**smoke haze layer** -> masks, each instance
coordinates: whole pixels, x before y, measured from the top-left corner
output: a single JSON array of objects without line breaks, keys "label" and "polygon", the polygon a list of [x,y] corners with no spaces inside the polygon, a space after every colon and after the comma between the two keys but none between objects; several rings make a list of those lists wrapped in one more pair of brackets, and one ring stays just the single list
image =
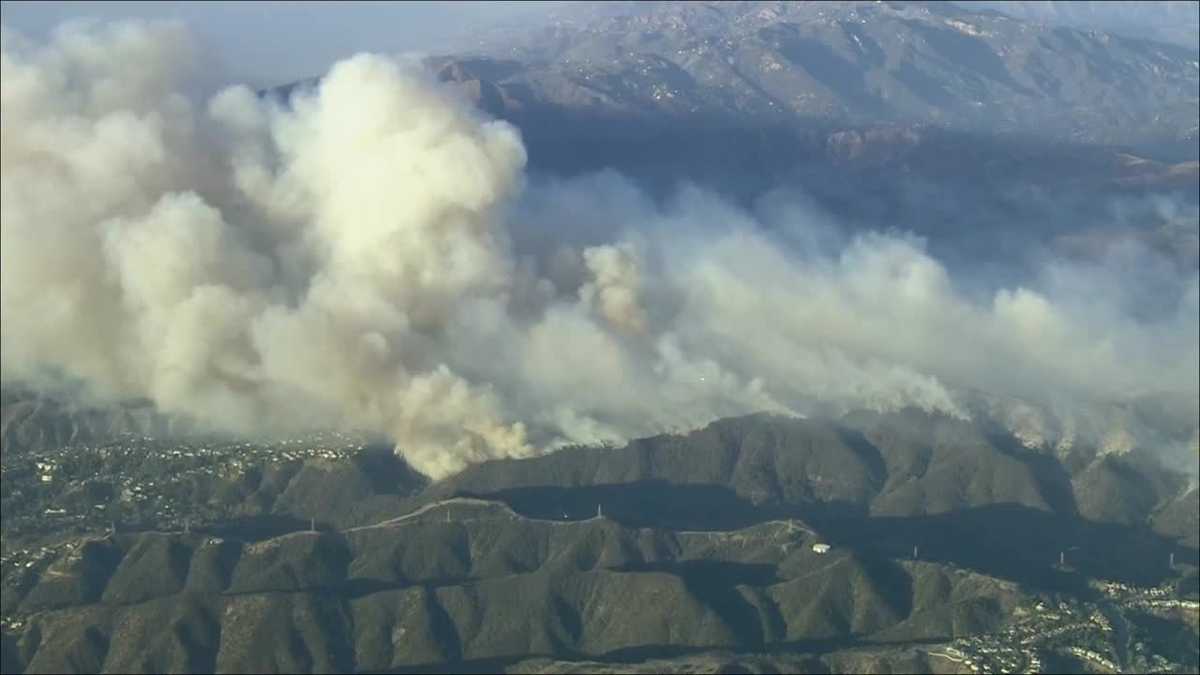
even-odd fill
[{"label": "smoke haze layer", "polygon": [[[1155,276],[1157,254],[1136,247],[1087,266],[1050,258],[1030,287],[1001,288],[984,301],[968,296],[918,240],[899,234],[846,235],[813,209],[783,205],[757,217],[698,189],[683,188],[667,204],[656,204],[625,179],[609,173],[527,185],[525,150],[515,127],[486,117],[415,63],[365,54],[337,63],[315,88],[280,103],[238,86],[206,95],[203,65],[177,25],[128,23],[64,28],[47,44],[32,44],[5,30],[3,37],[3,136],[0,142],[2,361],[4,382],[81,381],[97,397],[147,397],[165,412],[186,414],[216,428],[257,435],[336,427],[384,433],[416,468],[436,479],[488,458],[528,456],[570,443],[596,443],[700,426],[719,417],[761,411],[800,415],[820,407],[890,410],[910,406],[961,417],[980,414],[970,390],[1021,403],[988,413],[1019,425],[1033,445],[1086,441],[1114,449],[1195,439],[1200,343],[1200,283],[1194,270]],[[1154,395],[1184,402],[1164,433],[1111,413]],[[1151,318],[1133,316],[1148,275],[1171,300]]]}]

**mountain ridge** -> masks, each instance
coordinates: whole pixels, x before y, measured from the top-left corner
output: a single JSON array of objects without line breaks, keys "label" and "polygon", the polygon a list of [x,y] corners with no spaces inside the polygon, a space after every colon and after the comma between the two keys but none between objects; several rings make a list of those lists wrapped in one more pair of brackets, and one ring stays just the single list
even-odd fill
[{"label": "mountain ridge", "polygon": [[[1157,130],[1144,137],[1182,141],[1195,138],[1197,68],[1194,55],[1182,47],[1095,31],[1040,25],[993,12],[979,12],[945,3],[705,3],[647,3],[593,12],[574,7],[561,10],[563,17],[527,36],[508,34],[471,54],[434,60],[435,64],[466,74],[491,113],[510,118],[540,106],[640,116],[650,114],[752,118],[761,123],[806,119],[836,120],[841,124],[926,122],[962,129],[1048,132],[1093,143],[1129,142],[1145,128]],[[1157,101],[1153,114],[1135,108],[1147,99]]]}]

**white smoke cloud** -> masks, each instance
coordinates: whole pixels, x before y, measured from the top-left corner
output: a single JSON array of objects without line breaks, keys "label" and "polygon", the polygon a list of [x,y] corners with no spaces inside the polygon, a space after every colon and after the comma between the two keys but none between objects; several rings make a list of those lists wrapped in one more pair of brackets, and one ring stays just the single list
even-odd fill
[{"label": "white smoke cloud", "polygon": [[[66,29],[41,46],[4,31],[2,68],[3,136],[0,143],[2,364],[4,381],[82,380],[99,396],[148,396],[160,407],[233,431],[263,433],[337,426],[385,433],[415,467],[436,479],[488,458],[529,456],[567,443],[606,442],[702,425],[718,417],[760,411],[801,414],[813,403],[889,410],[911,405],[956,416],[973,415],[965,386],[1044,405],[1111,403],[1158,392],[1194,398],[1197,392],[1199,300],[1196,278],[1186,279],[1179,307],[1156,321],[1134,320],[1113,303],[1079,296],[1080,270],[1059,265],[1054,296],[1027,287],[999,291],[987,304],[968,299],[918,241],[882,234],[860,236],[829,255],[828,225],[804,209],[775,208],[788,236],[767,235],[752,216],[698,190],[684,190],[671,205],[659,207],[612,173],[527,188],[524,147],[514,127],[485,117],[413,63],[363,54],[335,65],[316,89],[281,105],[238,86],[203,97],[203,69],[179,26],[120,24]],[[1063,413],[1053,424],[1022,408],[1013,417],[1040,443],[1071,441],[1090,427]]]}]

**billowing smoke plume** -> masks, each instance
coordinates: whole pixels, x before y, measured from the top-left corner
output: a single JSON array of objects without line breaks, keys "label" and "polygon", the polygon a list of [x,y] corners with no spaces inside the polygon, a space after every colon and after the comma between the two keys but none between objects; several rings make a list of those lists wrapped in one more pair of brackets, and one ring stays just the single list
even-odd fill
[{"label": "billowing smoke plume", "polygon": [[1196,400],[1200,303],[1196,278],[1184,278],[1172,306],[1151,320],[1133,320],[1119,298],[1088,293],[1086,282],[1109,271],[1049,264],[1043,290],[1003,289],[984,301],[967,297],[917,240],[876,233],[837,243],[809,210],[776,209],[773,235],[747,213],[701,191],[683,189],[670,205],[656,206],[620,177],[604,174],[563,183],[525,186],[525,151],[514,127],[488,119],[413,63],[361,55],[335,65],[316,89],[280,103],[235,86],[207,97],[187,34],[172,25],[122,24],[60,31],[48,45],[32,45],[3,33],[1,178],[2,182],[2,368],[5,382],[83,381],[96,396],[151,398],[163,411],[183,413],[227,430],[259,433],[338,427],[385,433],[416,468],[436,478],[486,458],[527,456],[569,443],[602,442],[699,426],[719,417],[758,411],[804,413],[815,405],[893,409],[911,405],[964,418],[977,412],[967,388],[1037,405],[1002,409],[1037,443],[1065,443],[1089,429],[1111,436],[1112,421],[1069,412],[1158,394]]}]

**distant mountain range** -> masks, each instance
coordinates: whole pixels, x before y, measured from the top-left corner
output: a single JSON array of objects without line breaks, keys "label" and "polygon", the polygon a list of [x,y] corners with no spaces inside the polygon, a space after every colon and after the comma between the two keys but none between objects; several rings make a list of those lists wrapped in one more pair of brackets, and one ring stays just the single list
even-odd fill
[{"label": "distant mountain range", "polygon": [[[1040,245],[1064,246],[1078,252],[1112,239],[1110,200],[1120,195],[1173,194],[1189,205],[1200,203],[1200,65],[1194,52],[1176,45],[937,3],[638,3],[577,4],[555,11],[541,28],[487,35],[477,52],[429,59],[441,78],[456,84],[484,110],[521,128],[533,172],[567,175],[613,168],[662,194],[687,179],[748,204],[771,188],[797,186],[847,227],[896,227],[927,236],[937,257],[972,268],[1002,258],[1013,261]],[[1118,228],[1192,269],[1197,265],[1196,220],[1187,207],[1170,223],[1153,214],[1138,215]]]},{"label": "distant mountain range", "polygon": [[[1176,45],[966,9],[951,3],[615,2],[573,4],[551,11],[539,25],[485,33],[475,52],[432,57],[427,61],[443,80],[455,84],[484,111],[520,127],[533,174],[572,175],[613,168],[662,196],[687,180],[747,204],[774,188],[799,188],[848,228],[898,228],[929,237],[932,253],[972,269],[1000,257],[1013,261],[1039,245],[1063,245],[1078,253],[1113,239],[1111,198],[1151,193],[1179,196],[1186,205],[1169,223],[1156,213],[1137,214],[1116,228],[1195,268],[1197,224],[1190,207],[1200,203],[1200,63],[1193,52]],[[317,82],[309,79],[272,90],[281,97]]]},{"label": "distant mountain range", "polygon": [[563,8],[540,29],[489,36],[474,57],[448,57],[440,62],[452,78],[472,83],[485,109],[504,117],[518,117],[549,109],[602,118],[615,117],[729,120],[758,125],[822,122],[842,126],[873,123],[928,123],[955,129],[1048,136],[1081,142],[1112,144],[1191,142],[1197,139],[1199,65],[1194,51],[1177,45],[1011,17],[988,10],[975,11],[948,3],[865,2],[827,3],[771,2],[651,2]]},{"label": "distant mountain range", "polygon": [[989,9],[1025,20],[1083,29],[1103,30],[1132,37],[1137,37],[1172,43],[1200,53],[1200,4],[1192,0],[1159,0],[1152,2],[1136,0],[1077,0],[1049,2],[1042,0],[1027,1],[1021,0],[972,1],[954,3],[972,10]]}]

